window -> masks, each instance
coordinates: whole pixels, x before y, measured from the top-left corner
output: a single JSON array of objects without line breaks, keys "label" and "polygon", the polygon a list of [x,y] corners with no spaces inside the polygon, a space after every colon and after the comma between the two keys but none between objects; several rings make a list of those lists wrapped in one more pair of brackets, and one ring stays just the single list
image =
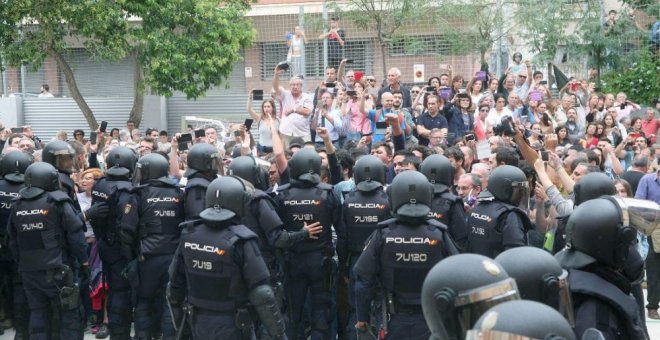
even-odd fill
[{"label": "window", "polygon": [[401,56],[420,55],[449,54],[450,50],[450,43],[440,35],[435,35],[431,36],[422,36],[400,37],[393,39],[393,40],[389,47],[389,52],[390,56]]}]

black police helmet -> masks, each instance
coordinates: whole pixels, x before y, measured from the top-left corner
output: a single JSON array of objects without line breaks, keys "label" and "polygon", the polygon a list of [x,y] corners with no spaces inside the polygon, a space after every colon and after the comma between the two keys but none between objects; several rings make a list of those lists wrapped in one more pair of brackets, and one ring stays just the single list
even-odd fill
[{"label": "black police helmet", "polygon": [[25,188],[20,190],[20,195],[25,198],[30,199],[40,195],[44,192],[56,191],[61,189],[60,179],[58,170],[55,167],[48,163],[42,162],[38,162],[30,165],[25,171],[24,180]]},{"label": "black police helmet", "polygon": [[230,220],[235,217],[242,218],[246,212],[247,206],[254,194],[254,189],[250,183],[236,176],[225,176],[216,179],[210,183],[207,189],[205,202],[206,208],[200,213],[200,217],[207,222],[222,222]]},{"label": "black police helmet", "polygon": [[314,184],[320,183],[321,159],[316,151],[309,149],[301,149],[293,155],[288,164],[291,174],[291,178],[300,181],[308,182]]},{"label": "black police helmet", "polygon": [[61,172],[70,174],[73,170],[74,164],[75,166],[76,155],[75,151],[71,145],[64,141],[56,140],[48,143],[42,151],[42,160],[47,163],[51,164]]},{"label": "black police helmet", "polygon": [[508,165],[499,166],[492,171],[488,179],[488,191],[497,199],[501,201],[515,205],[519,205],[524,196],[519,194],[522,188],[527,188],[528,183],[527,178],[523,171],[516,167]]},{"label": "black police helmet", "polygon": [[229,166],[229,172],[230,174],[241,178],[251,183],[252,185],[257,186],[260,181],[260,169],[253,158],[248,156],[241,156],[233,159]]},{"label": "black police helmet", "polygon": [[428,157],[420,164],[420,172],[426,176],[429,182],[433,185],[435,194],[442,193],[448,191],[450,186],[453,184],[454,170],[448,158],[442,155],[435,154]]},{"label": "black police helmet", "polygon": [[17,183],[24,183],[24,175],[27,168],[33,163],[34,159],[29,155],[24,152],[20,151],[13,151],[4,155],[0,161],[0,173],[6,180]]},{"label": "black police helmet", "polygon": [[623,225],[621,211],[614,201],[604,198],[597,198],[582,203],[573,211],[568,220],[566,230],[567,248],[554,255],[564,268],[580,268],[596,262],[619,271],[626,262],[630,244],[636,238],[637,232],[633,227]]},{"label": "black police helmet", "polygon": [[386,173],[387,169],[385,165],[378,157],[371,155],[365,155],[358,159],[353,168],[353,176],[358,190],[364,192],[370,192],[382,187],[386,182]]},{"label": "black police helmet", "polygon": [[389,204],[392,210],[392,215],[398,217],[423,218],[427,216],[430,210],[430,206],[433,195],[433,188],[424,175],[416,171],[406,171],[397,175],[387,189]]},{"label": "black police helmet", "polygon": [[598,172],[594,172],[584,175],[574,187],[575,199],[575,205],[579,205],[586,201],[606,195],[615,195],[615,186],[612,180],[608,176],[603,173]]},{"label": "black police helmet", "polygon": [[140,158],[137,163],[136,168],[136,178],[139,182],[158,179],[166,179],[168,175],[169,165],[168,161],[164,156],[157,153],[150,153]]},{"label": "black police helmet", "polygon": [[[520,300],[518,301],[511,301],[496,305],[483,314],[472,328],[468,335],[467,339],[476,339],[480,338],[515,339],[521,338],[530,339],[552,339],[575,340],[576,337],[569,323],[555,310],[543,304],[533,301]],[[483,337],[476,337],[479,333]]]},{"label": "black police helmet", "polygon": [[509,276],[515,279],[522,299],[537,301],[548,305],[558,310],[559,292],[565,283],[559,280],[565,279],[565,272],[555,258],[549,253],[541,249],[527,246],[513,248],[499,254],[494,260],[500,264],[507,272]]},{"label": "black police helmet", "polygon": [[217,148],[210,144],[206,143],[196,143],[188,150],[187,162],[188,168],[185,174],[186,178],[198,172],[217,172],[219,160],[218,159],[218,152]]},{"label": "black police helmet", "polygon": [[515,283],[500,264],[489,258],[478,254],[457,254],[444,259],[435,265],[428,273],[423,284],[421,294],[423,312],[426,322],[434,337],[440,339],[463,339],[467,331],[481,315],[485,311],[494,305],[507,301],[520,299]]},{"label": "black police helmet", "polygon": [[134,172],[138,158],[136,153],[133,149],[123,146],[117,146],[110,151],[106,157],[107,174],[111,176],[130,178]]}]

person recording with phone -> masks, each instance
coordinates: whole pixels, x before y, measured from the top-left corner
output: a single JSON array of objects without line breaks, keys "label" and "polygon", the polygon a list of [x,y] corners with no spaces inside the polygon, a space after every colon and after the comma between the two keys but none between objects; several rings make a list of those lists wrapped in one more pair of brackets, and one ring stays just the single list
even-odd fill
[{"label": "person recording with phone", "polygon": [[[270,124],[272,119],[278,127],[280,122],[277,118],[277,108],[273,99],[268,99],[264,100],[263,94],[263,90],[258,90],[252,89],[249,94],[247,104],[247,110],[253,122],[257,124],[257,128],[259,132],[259,140],[257,144],[257,149],[260,154],[269,153],[273,152],[273,144]],[[260,115],[256,113],[253,108],[253,100],[262,100]]]},{"label": "person recording with phone", "polygon": [[[314,117],[311,123],[311,128],[315,130],[320,127],[327,129],[327,131],[334,146],[338,147],[337,142],[339,138],[338,131],[342,126],[341,112],[339,108],[333,108],[333,101],[334,99],[331,93],[326,92],[321,95],[321,103],[317,107]],[[317,135],[315,139],[316,146],[323,146],[324,142],[321,136]]]}]

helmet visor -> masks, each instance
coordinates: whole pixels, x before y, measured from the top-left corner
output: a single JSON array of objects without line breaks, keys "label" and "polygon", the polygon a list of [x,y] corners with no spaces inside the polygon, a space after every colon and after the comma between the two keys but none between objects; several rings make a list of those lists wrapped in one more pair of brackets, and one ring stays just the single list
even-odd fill
[{"label": "helmet visor", "polygon": [[510,278],[498,282],[461,293],[456,299],[455,306],[455,314],[462,332],[461,337],[465,336],[465,332],[471,328],[484,313],[494,306],[507,301],[520,300],[520,295],[515,280]]},{"label": "helmet visor", "polygon": [[526,181],[522,182],[513,182],[512,184],[511,203],[518,206],[521,210],[527,211],[529,207],[529,198],[530,196],[529,183]]},{"label": "helmet visor", "polygon": [[620,207],[622,214],[622,222],[624,226],[630,226],[647,235],[651,235],[654,230],[657,229],[660,223],[660,205],[654,201],[621,197],[615,196],[611,196],[612,200]]},{"label": "helmet visor", "polygon": [[78,168],[75,155],[68,152],[68,150],[63,150],[55,153],[54,158],[55,162],[54,166],[60,171],[69,174],[73,172]]},{"label": "helmet visor", "polygon": [[569,284],[568,279],[568,272],[565,270],[563,270],[561,275],[558,279],[558,296],[559,300],[558,306],[558,310],[564,317],[573,328],[575,325],[575,320],[573,306]]}]

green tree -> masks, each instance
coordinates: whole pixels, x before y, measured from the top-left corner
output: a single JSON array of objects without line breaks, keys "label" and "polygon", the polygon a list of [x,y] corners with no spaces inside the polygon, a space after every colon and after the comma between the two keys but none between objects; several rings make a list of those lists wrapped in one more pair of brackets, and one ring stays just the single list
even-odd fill
[{"label": "green tree", "polygon": [[431,2],[423,0],[349,0],[340,5],[334,2],[329,5],[332,11],[348,19],[354,23],[357,28],[376,32],[376,38],[381,50],[381,56],[383,76],[387,75],[387,48],[396,40],[400,29],[418,24],[421,18],[432,10],[431,6]]},{"label": "green tree", "polygon": [[601,83],[604,92],[609,93],[613,93],[624,92],[632,99],[637,102],[649,105],[657,98],[660,91],[660,58],[654,57],[646,50],[642,50],[637,53],[633,59],[635,61],[630,67],[626,67],[619,71],[615,72],[610,72],[603,76]]},{"label": "green tree", "polygon": [[250,46],[254,40],[255,34],[250,21],[244,16],[250,5],[242,1],[181,0],[151,1],[126,0],[122,1],[41,1],[7,0],[0,3],[0,53],[5,63],[10,66],[31,65],[37,69],[49,55],[63,72],[71,94],[83,113],[91,129],[96,129],[98,125],[93,113],[78,89],[74,74],[67,61],[67,39],[78,39],[97,61],[109,61],[132,57],[136,60],[135,81],[135,99],[130,116],[138,125],[141,120],[144,90],[150,86],[154,93],[169,96],[175,91],[185,92],[188,98],[199,98],[211,87],[223,85],[231,73],[233,63],[240,58],[241,49]]}]

